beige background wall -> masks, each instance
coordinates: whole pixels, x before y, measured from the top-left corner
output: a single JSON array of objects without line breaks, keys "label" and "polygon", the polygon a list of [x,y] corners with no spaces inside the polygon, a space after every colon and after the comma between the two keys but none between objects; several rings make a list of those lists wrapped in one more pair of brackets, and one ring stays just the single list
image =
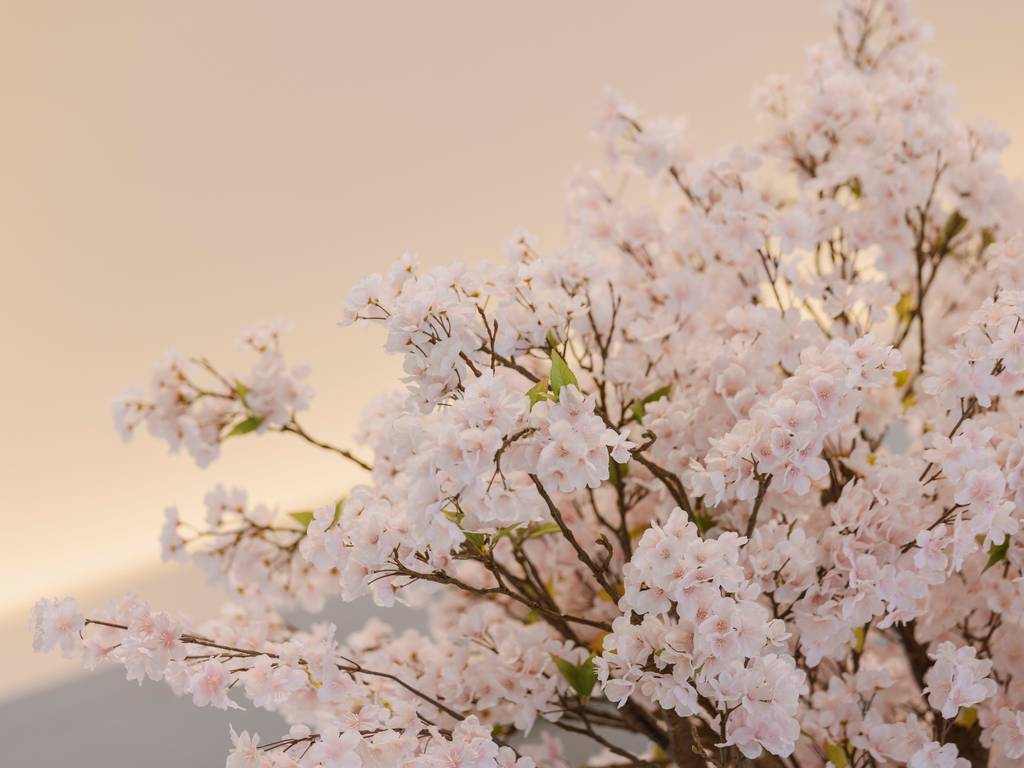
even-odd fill
[{"label": "beige background wall", "polygon": [[[0,8],[0,333],[2,344],[0,471],[0,698],[68,674],[67,665],[26,656],[25,611],[38,594],[80,593],[99,599],[139,583],[164,601],[202,613],[210,608],[210,594],[184,595],[194,576],[154,576],[161,511],[168,502],[199,513],[203,493],[218,481],[247,485],[254,498],[294,508],[334,494],[357,479],[347,466],[281,436],[239,441],[205,473],[148,438],[124,447],[110,428],[109,401],[125,384],[144,380],[152,361],[168,347],[233,361],[239,325],[281,315],[297,322],[286,346],[311,365],[319,397],[307,422],[329,439],[347,443],[362,402],[397,379],[397,362],[383,358],[373,331],[335,328],[342,296],[354,280],[412,248],[428,262],[493,257],[516,225],[524,225],[549,245],[559,240],[563,180],[594,154],[586,134],[604,86],[611,85],[650,112],[686,113],[697,145],[707,147],[754,136],[748,93],[765,73],[798,68],[805,44],[828,33],[829,18],[820,3],[808,0],[691,2],[294,2],[181,0],[177,2],[2,0]],[[1024,141],[1024,109],[1018,80],[1024,69],[1024,3],[1001,0],[916,2],[937,31],[934,44],[970,115],[986,115]],[[1017,142],[1007,157],[1014,175],[1024,170],[1024,149]]]}]

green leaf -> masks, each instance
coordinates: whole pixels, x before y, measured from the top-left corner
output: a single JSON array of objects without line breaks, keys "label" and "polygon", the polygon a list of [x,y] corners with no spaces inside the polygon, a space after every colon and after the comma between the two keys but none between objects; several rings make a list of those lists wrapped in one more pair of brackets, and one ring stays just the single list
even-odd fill
[{"label": "green leaf", "polygon": [[621,464],[617,462],[609,456],[608,464],[609,470],[609,478],[613,484],[617,487],[621,484],[622,480],[628,475],[629,469],[628,463]]},{"label": "green leaf", "polygon": [[594,662],[594,656],[592,655],[578,667],[578,683],[574,688],[584,696],[590,696],[596,684],[597,678],[597,671]]},{"label": "green leaf", "polygon": [[442,512],[448,520],[457,526],[463,534],[467,543],[478,552],[484,552],[487,546],[488,534],[470,531],[465,530],[462,526],[464,515],[461,511],[443,510]]},{"label": "green leaf", "polygon": [[235,385],[235,393],[240,401],[251,414],[251,409],[247,400],[247,397],[251,390],[247,385],[240,381],[236,380]]},{"label": "green leaf", "polygon": [[552,654],[551,657],[559,671],[568,682],[572,685],[575,679],[577,666],[566,660]]},{"label": "green leaf", "polygon": [[971,728],[977,720],[977,710],[973,707],[967,707],[965,708],[961,708],[954,722],[958,725],[966,729]]},{"label": "green leaf", "polygon": [[[314,518],[315,510],[299,510],[297,511],[289,512],[288,515],[298,522],[303,528],[307,529]],[[344,500],[344,496],[336,502],[334,509],[334,515],[331,525],[334,525],[340,519]]]},{"label": "green leaf", "polygon": [[959,210],[954,210],[948,217],[944,226],[942,234],[941,247],[945,248],[966,226],[968,221]]},{"label": "green leaf", "polygon": [[665,752],[661,747],[655,746],[653,752],[653,757],[656,761],[661,762],[670,762],[668,753]]},{"label": "green leaf", "polygon": [[716,523],[715,520],[707,509],[699,508],[693,513],[694,521],[700,534],[706,533],[714,527]]},{"label": "green leaf", "polygon": [[1005,536],[1003,541],[1000,545],[991,544],[988,552],[989,556],[987,563],[982,572],[983,573],[999,563],[1007,560],[1008,551],[1010,542],[1009,536]]},{"label": "green leaf", "polygon": [[557,523],[553,521],[549,521],[540,524],[526,531],[520,540],[523,541],[533,538],[560,532],[561,530]]},{"label": "green leaf", "polygon": [[646,412],[646,405],[650,403],[669,396],[671,392],[671,384],[659,388],[632,405],[631,409],[634,419],[638,422],[642,421]]},{"label": "green leaf", "polygon": [[847,768],[849,765],[849,758],[847,753],[842,746],[827,742],[825,748],[826,758],[837,768]]},{"label": "green leaf", "polygon": [[499,541],[507,536],[510,537],[517,526],[509,526],[507,527],[499,528],[496,533],[491,538],[489,546],[490,551],[493,552],[495,547]]},{"label": "green leaf", "polygon": [[855,640],[854,649],[854,653],[860,654],[863,652],[865,639],[865,630],[863,626],[855,627],[853,631]]},{"label": "green leaf", "polygon": [[530,402],[530,409],[539,402],[543,400],[550,400],[551,397],[548,391],[549,387],[549,381],[547,377],[544,377],[526,392]]},{"label": "green leaf", "polygon": [[584,697],[590,697],[597,680],[596,668],[593,661],[593,654],[578,666],[560,657],[552,655],[552,658],[561,674],[575,691]]},{"label": "green leaf", "polygon": [[984,252],[988,247],[994,243],[996,239],[994,231],[990,228],[986,227],[981,230],[981,241],[979,251],[979,253]]},{"label": "green leaf", "polygon": [[562,356],[555,348],[550,349],[551,361],[551,372],[550,376],[551,388],[554,394],[554,399],[557,400],[562,387],[570,385],[578,386],[578,381],[576,377],[570,369]]},{"label": "green leaf", "polygon": [[225,439],[235,436],[243,435],[254,431],[258,429],[264,421],[264,417],[252,415],[237,423],[226,435]]},{"label": "green leaf", "polygon": [[903,292],[900,296],[894,308],[899,322],[902,323],[909,323],[914,315],[915,303],[911,292]]},{"label": "green leaf", "polygon": [[442,511],[445,517],[451,522],[459,526],[464,515],[461,512],[447,509]]}]

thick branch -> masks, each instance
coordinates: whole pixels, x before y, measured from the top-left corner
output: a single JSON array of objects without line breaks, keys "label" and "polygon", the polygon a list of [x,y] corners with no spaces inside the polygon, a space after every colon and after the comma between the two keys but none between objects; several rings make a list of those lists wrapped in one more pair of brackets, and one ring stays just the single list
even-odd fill
[{"label": "thick branch", "polygon": [[674,764],[680,768],[705,768],[707,762],[696,749],[693,725],[688,718],[678,716],[674,712],[668,711],[667,716],[669,727],[670,751]]}]

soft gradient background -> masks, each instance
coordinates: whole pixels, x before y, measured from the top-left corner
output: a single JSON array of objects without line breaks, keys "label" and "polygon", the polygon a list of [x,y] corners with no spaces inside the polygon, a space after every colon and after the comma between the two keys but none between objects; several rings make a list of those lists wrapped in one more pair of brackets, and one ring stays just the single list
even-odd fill
[{"label": "soft gradient background", "polygon": [[[521,224],[550,245],[559,243],[563,182],[579,165],[596,157],[586,135],[604,86],[612,86],[649,112],[685,113],[699,148],[751,139],[757,131],[748,105],[751,88],[768,72],[797,70],[806,44],[831,32],[825,4],[808,0],[686,2],[287,2],[179,0],[175,2],[2,0],[0,8],[0,333],[3,342],[0,576],[0,713],[0,764],[51,766],[74,754],[79,765],[134,765],[159,741],[175,748],[145,757],[147,765],[217,764],[224,750],[225,717],[199,732],[191,708],[151,684],[138,691],[107,675],[71,683],[72,664],[31,655],[24,616],[37,595],[76,593],[92,604],[132,587],[162,604],[200,615],[214,611],[216,596],[192,571],[158,567],[157,534],[166,503],[199,512],[204,492],[218,481],[248,486],[252,498],[294,509],[333,495],[358,479],[347,465],[282,435],[239,441],[207,472],[146,437],[125,447],[110,428],[109,401],[124,385],[145,380],[151,362],[168,347],[238,362],[234,339],[242,324],[283,315],[297,323],[286,345],[294,358],[311,362],[318,398],[306,422],[325,438],[346,445],[364,400],[397,382],[398,361],[384,357],[373,330],[336,328],[341,298],[356,278],[413,249],[428,263],[496,257],[506,236]],[[1024,69],[1024,2],[920,0],[915,5],[937,30],[932,50],[944,59],[967,115],[986,117],[1024,138],[1024,109],[1017,80]],[[70,752],[42,740],[41,729],[58,725],[75,739]],[[1024,171],[1024,150],[1015,143],[1006,158],[1011,174]],[[366,613],[359,606],[338,615],[353,623]]]}]

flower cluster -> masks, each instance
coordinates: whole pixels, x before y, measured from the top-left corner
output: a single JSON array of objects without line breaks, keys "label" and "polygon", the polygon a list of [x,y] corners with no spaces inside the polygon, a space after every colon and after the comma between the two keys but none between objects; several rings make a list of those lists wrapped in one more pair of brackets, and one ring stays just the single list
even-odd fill
[{"label": "flower cluster", "polygon": [[851,344],[836,339],[820,352],[812,347],[805,349],[799,366],[774,394],[752,406],[748,415],[721,438],[714,439],[702,465],[695,461],[691,484],[713,507],[729,496],[743,501],[756,498],[759,483],[765,483],[769,489],[803,495],[810,490],[812,482],[820,480],[829,473],[828,463],[822,456],[826,440],[851,423],[863,401],[862,390],[882,386],[892,381],[891,374],[904,368],[899,351],[881,345],[869,333]]},{"label": "flower cluster", "polygon": [[765,748],[782,757],[792,754],[801,727],[796,719],[800,696],[808,691],[804,672],[796,668],[792,658],[783,650],[788,637],[783,620],[771,619],[769,610],[757,600],[760,589],[746,578],[740,562],[740,547],[745,539],[727,531],[716,539],[702,538],[680,509],[674,510],[663,526],[654,523],[642,536],[630,562],[624,567],[625,591],[619,605],[625,613],[613,622],[613,633],[605,637],[598,670],[607,696],[621,705],[634,693],[682,717],[700,714],[699,696],[725,714],[725,745],[736,745],[745,756],[755,759]]},{"label": "flower cluster", "polygon": [[200,466],[206,466],[216,458],[224,439],[249,432],[289,428],[295,413],[308,407],[313,391],[304,381],[309,372],[304,366],[288,368],[279,348],[279,338],[285,324],[277,322],[245,329],[239,344],[258,356],[248,373],[230,376],[219,373],[207,360],[186,358],[169,351],[153,370],[148,389],[132,386],[114,402],[114,418],[117,429],[127,442],[143,423],[153,436],[163,440],[176,452],[183,446]]},{"label": "flower cluster", "polygon": [[971,646],[957,648],[949,641],[940,644],[931,656],[935,660],[925,677],[929,704],[946,718],[954,718],[962,707],[971,707],[994,695],[997,689],[996,683],[988,678],[992,665],[992,661],[976,659],[976,649]]},{"label": "flower cluster", "polygon": [[286,517],[263,505],[249,505],[246,491],[240,488],[227,489],[220,485],[205,495],[206,529],[181,521],[177,507],[165,509],[165,522],[161,541],[164,559],[193,562],[213,580],[220,581],[236,600],[281,608],[297,604],[309,611],[320,611],[331,594],[337,593],[337,581],[324,575],[309,559],[297,556],[298,548],[308,540],[302,526],[310,522],[311,512],[294,512]]}]

